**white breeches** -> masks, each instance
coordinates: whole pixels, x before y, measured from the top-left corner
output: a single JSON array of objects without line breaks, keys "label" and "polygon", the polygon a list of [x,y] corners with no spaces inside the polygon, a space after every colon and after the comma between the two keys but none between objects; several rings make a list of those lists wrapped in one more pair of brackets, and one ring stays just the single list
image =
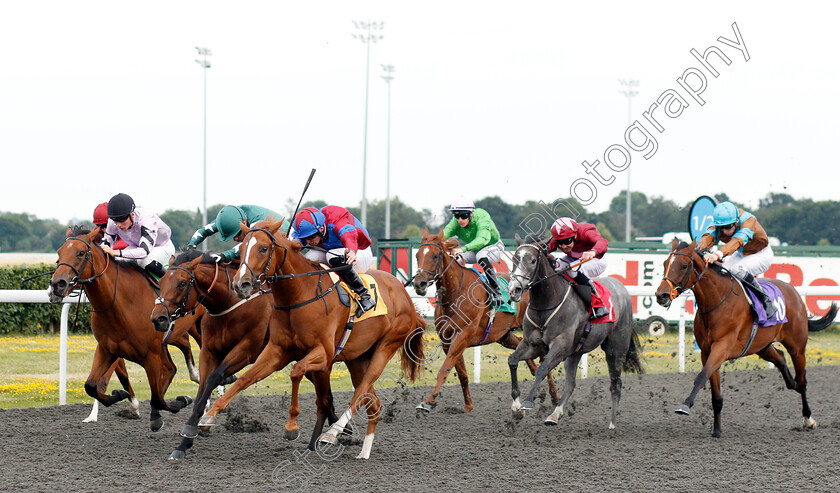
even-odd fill
[{"label": "white breeches", "polygon": [[753,254],[747,255],[737,251],[723,259],[723,266],[728,270],[737,276],[742,277],[747,273],[752,274],[754,277],[763,274],[770,266],[774,257],[773,251],[769,245],[763,249]]},{"label": "white breeches", "polygon": [[[329,259],[337,257],[344,257],[346,248],[337,248],[326,251],[313,249],[309,249],[305,254],[306,258],[322,264],[329,265]],[[371,247],[356,251],[356,262],[353,268],[359,273],[364,273],[369,270],[373,263],[373,256]]]}]

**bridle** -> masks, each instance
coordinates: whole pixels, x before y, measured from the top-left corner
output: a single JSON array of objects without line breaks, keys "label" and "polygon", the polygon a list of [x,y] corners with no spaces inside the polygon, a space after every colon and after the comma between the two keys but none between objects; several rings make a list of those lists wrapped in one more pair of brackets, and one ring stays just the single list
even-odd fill
[{"label": "bridle", "polygon": [[[106,258],[106,265],[100,273],[96,275],[92,256],[93,244],[82,237],[73,236],[65,239],[65,244],[71,240],[77,240],[86,245],[87,249],[81,267],[77,269],[74,265],[66,262],[57,262],[57,268],[63,265],[68,267],[74,272],[75,276],[69,281],[69,285],[67,289],[68,293],[80,285],[84,291],[86,286],[105,274],[110,264],[110,255],[103,252]],[[117,269],[113,300],[109,306],[100,310],[95,310],[91,309],[91,312],[100,312],[108,310],[115,304],[117,295],[117,288],[120,271],[119,263],[115,262]],[[86,278],[79,278],[90,263],[91,272],[91,276]]]},{"label": "bridle", "polygon": [[[159,296],[155,301],[155,305],[162,305],[167,312],[167,316],[172,322],[185,316],[194,314],[199,304],[202,304],[213,289],[218,277],[219,265],[215,263],[215,272],[209,288],[206,293],[202,293],[197,285],[197,280],[194,272],[181,266],[170,266],[168,270],[179,270],[187,273],[190,277],[183,295],[179,301]],[[194,288],[196,292],[196,300],[191,309],[187,307],[191,293]],[[225,301],[225,305],[230,295],[230,275],[226,268],[229,289]],[[176,306],[174,310],[170,312],[169,307],[166,303]]]},{"label": "bridle", "polygon": [[[686,291],[692,290],[703,277],[710,266],[704,262],[704,266],[702,270],[698,272],[694,265],[694,259],[692,255],[673,250],[666,261],[668,266],[663,276],[663,281],[667,282],[670,287],[669,298],[672,301]],[[691,266],[691,270],[686,269],[679,280],[672,279],[669,274],[674,261],[668,262],[669,259],[678,256],[686,257]],[[698,305],[698,314],[706,314],[712,312],[723,304],[734,291],[735,282],[733,277],[729,275],[730,280],[732,284],[730,290],[715,306],[708,310],[700,310]],[[691,281],[692,275],[696,277],[690,285],[686,285]],[[701,255],[701,251],[695,250],[695,254]]]},{"label": "bridle", "polygon": [[[542,270],[542,264],[537,260],[537,266],[533,273],[529,276],[518,274],[515,272],[519,269],[514,269],[510,275],[512,280],[517,280],[522,286],[523,291],[526,291],[530,289],[534,286],[555,276],[561,275],[562,272],[553,271],[540,277],[539,275]],[[538,258],[544,255],[548,256],[547,252],[540,245],[534,244],[521,244],[514,253],[514,259],[519,254],[519,250],[526,246],[536,250]]]},{"label": "bridle", "polygon": [[[418,266],[416,275],[422,273],[430,277],[429,282],[437,284],[441,281],[445,273],[453,264],[456,258],[444,250],[444,247],[436,243],[430,242],[425,243],[421,243],[420,246],[434,246],[440,250],[440,255],[433,271],[423,269]],[[444,269],[443,265],[443,255],[450,255],[451,260]],[[462,271],[461,287],[463,285],[463,278],[464,272]]]}]

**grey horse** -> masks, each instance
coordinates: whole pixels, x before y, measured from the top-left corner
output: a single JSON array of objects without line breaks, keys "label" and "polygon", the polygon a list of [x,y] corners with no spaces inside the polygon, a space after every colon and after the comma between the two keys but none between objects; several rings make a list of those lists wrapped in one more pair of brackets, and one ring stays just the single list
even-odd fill
[{"label": "grey horse", "polygon": [[[621,371],[644,373],[639,357],[640,343],[634,329],[631,301],[626,288],[616,279],[609,277],[597,279],[610,290],[616,321],[612,323],[591,324],[591,329],[587,335],[588,311],[582,298],[576,294],[574,284],[554,269],[544,241],[535,235],[529,235],[524,243],[517,234],[516,239],[519,245],[513,257],[513,271],[508,289],[512,300],[518,301],[525,290],[530,290],[531,296],[523,326],[524,337],[508,360],[511,373],[513,406],[514,415],[533,408],[535,395],[541,382],[553,368],[565,361],[565,382],[561,399],[554,411],[545,421],[545,425],[556,425],[576,385],[576,373],[581,357],[599,346],[604,350],[608,367],[612,400],[612,411],[609,428],[614,430],[622,386]],[[518,364],[525,359],[534,359],[544,356],[535,376],[535,381],[527,397],[520,403],[520,392],[517,376]]]}]

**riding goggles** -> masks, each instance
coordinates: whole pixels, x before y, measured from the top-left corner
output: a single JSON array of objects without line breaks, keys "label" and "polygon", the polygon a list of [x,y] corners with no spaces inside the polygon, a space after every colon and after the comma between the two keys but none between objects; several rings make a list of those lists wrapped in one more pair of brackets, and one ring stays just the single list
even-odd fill
[{"label": "riding goggles", "polygon": [[457,211],[453,212],[453,217],[460,219],[466,219],[470,218],[471,214],[471,212],[467,211]]},{"label": "riding goggles", "polygon": [[114,217],[116,218],[110,218],[116,223],[120,223],[124,222],[129,219],[130,215],[124,215],[126,216]]},{"label": "riding goggles", "polygon": [[722,230],[726,229],[730,229],[735,227],[736,225],[736,223],[731,223],[731,224],[720,226],[718,226],[718,229]]},{"label": "riding goggles", "polygon": [[559,245],[568,245],[573,243],[575,238],[574,237],[571,237],[563,239],[557,240],[556,239],[556,243]]}]

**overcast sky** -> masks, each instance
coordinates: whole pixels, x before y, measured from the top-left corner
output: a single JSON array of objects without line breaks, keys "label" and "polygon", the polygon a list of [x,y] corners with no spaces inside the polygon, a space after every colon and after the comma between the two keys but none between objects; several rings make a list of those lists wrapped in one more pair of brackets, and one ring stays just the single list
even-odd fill
[{"label": "overcast sky", "polygon": [[[512,203],[568,197],[574,180],[588,178],[598,194],[589,209],[601,212],[627,184],[627,171],[611,171],[604,163],[604,151],[616,143],[629,150],[631,189],[685,203],[699,195],[722,192],[753,207],[770,191],[823,200],[837,200],[838,60],[839,33],[830,3],[750,2],[501,2],[473,1],[374,2],[52,2],[36,1],[0,3],[0,160],[4,176],[0,211],[25,212],[44,218],[88,220],[94,206],[118,192],[130,193],[139,205],[158,211],[202,207],[203,70],[196,62],[196,45],[212,49],[211,67],[207,72],[207,203],[255,204],[282,210],[290,196],[297,200],[311,168],[318,168],[306,198],[355,207],[361,200],[365,105],[365,45],[353,37],[355,20],[384,21],[383,38],[371,46],[367,159],[367,199],[386,198],[387,87],[380,64],[395,65],[391,104],[391,193],[416,208],[438,209],[460,193],[477,198],[495,194]],[[629,100],[619,92],[619,78],[640,81],[629,112],[657,141],[657,151],[647,159],[625,143]],[[669,89],[687,102],[678,117],[664,115],[662,106],[651,112],[662,131],[642,115]],[[677,80],[692,66],[708,80],[700,105]],[[705,51],[715,45],[732,61],[728,66],[713,54],[709,60],[720,76],[713,78],[689,50]],[[726,45],[719,37],[737,41],[732,24],[736,22],[745,50]],[[603,185],[580,164],[599,161]],[[610,158],[621,165],[622,149],[614,148]],[[699,76],[689,75],[685,82],[697,88]]]}]

